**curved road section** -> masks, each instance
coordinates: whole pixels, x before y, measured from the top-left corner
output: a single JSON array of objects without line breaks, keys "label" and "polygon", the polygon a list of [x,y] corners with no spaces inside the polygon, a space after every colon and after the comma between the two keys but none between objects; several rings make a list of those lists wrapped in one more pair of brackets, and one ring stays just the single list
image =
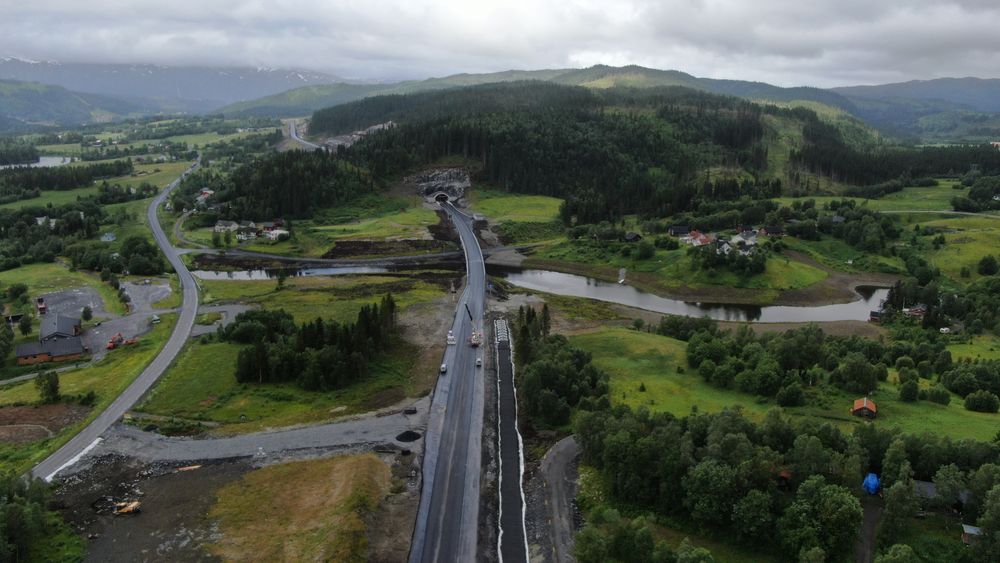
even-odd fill
[{"label": "curved road section", "polygon": [[152,386],[169,366],[184,345],[194,324],[198,306],[198,290],[193,278],[162,229],[157,216],[157,209],[183,178],[198,166],[197,161],[157,196],[147,209],[147,218],[156,242],[177,274],[183,294],[183,299],[179,318],[173,332],[166,344],[155,358],[131,384],[94,420],[69,441],[33,469],[31,475],[50,481],[60,471],[72,465],[99,443],[101,435],[125,414]]},{"label": "curved road section", "polygon": [[410,563],[475,561],[477,544],[482,432],[485,384],[483,376],[475,365],[481,349],[472,347],[467,342],[473,330],[482,330],[485,295],[485,272],[483,256],[472,227],[472,218],[460,212],[448,202],[441,205],[449,215],[459,234],[465,251],[467,270],[467,284],[458,304],[452,328],[457,344],[448,346],[443,361],[447,366],[447,373],[440,376],[433,396],[425,444],[422,491],[410,554]]},{"label": "curved road section", "polygon": [[289,133],[291,138],[306,148],[315,150],[324,148],[319,145],[310,142],[303,139],[298,135],[295,121],[291,120],[289,123]]}]

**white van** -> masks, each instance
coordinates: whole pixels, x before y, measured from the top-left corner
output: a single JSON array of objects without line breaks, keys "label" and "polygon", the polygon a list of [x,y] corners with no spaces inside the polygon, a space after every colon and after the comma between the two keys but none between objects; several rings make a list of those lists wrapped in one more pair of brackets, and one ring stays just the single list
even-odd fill
[{"label": "white van", "polygon": [[447,365],[446,363],[442,363],[440,367],[440,372],[441,374],[445,374],[447,371]]}]

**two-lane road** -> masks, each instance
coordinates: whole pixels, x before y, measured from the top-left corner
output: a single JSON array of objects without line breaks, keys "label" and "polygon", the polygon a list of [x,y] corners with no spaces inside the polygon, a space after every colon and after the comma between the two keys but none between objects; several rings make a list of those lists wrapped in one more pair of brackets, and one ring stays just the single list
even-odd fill
[{"label": "two-lane road", "polygon": [[447,374],[441,376],[434,394],[425,445],[423,468],[423,486],[410,555],[410,562],[462,562],[475,560],[477,543],[482,431],[485,383],[481,370],[474,365],[481,354],[481,349],[470,346],[468,340],[474,330],[482,330],[485,299],[485,271],[483,255],[472,228],[472,219],[446,203],[441,206],[449,215],[461,238],[467,262],[467,283],[458,305],[452,329],[457,343],[448,347],[444,359],[448,367]]},{"label": "two-lane road", "polygon": [[61,470],[73,464],[96,444],[101,435],[125,414],[152,386],[164,372],[180,351],[187,339],[194,324],[198,306],[198,290],[193,278],[173,247],[158,220],[157,209],[186,175],[198,166],[197,161],[179,178],[173,182],[156,197],[147,209],[147,218],[156,242],[176,272],[182,289],[183,299],[179,317],[173,332],[166,344],[155,358],[131,384],[94,420],[64,445],[36,466],[31,472],[33,476],[50,480]]},{"label": "two-lane road", "polygon": [[298,135],[296,123],[294,120],[289,120],[289,131],[290,137],[301,145],[305,148],[309,149],[314,150],[322,149],[323,147],[305,140]]}]

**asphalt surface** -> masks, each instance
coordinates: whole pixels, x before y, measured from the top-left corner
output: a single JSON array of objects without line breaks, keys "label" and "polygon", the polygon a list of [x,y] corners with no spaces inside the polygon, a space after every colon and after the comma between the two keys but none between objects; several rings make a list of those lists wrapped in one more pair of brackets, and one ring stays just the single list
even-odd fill
[{"label": "asphalt surface", "polygon": [[460,236],[466,254],[467,284],[458,303],[452,330],[457,344],[448,346],[443,360],[447,365],[447,373],[440,377],[433,396],[425,444],[422,490],[409,560],[413,562],[463,562],[475,560],[477,542],[481,455],[481,442],[485,388],[484,377],[474,363],[482,351],[467,344],[473,329],[482,330],[485,295],[485,272],[483,256],[472,228],[472,219],[446,203],[441,206],[450,216]]},{"label": "asphalt surface", "polygon": [[194,280],[170,242],[159,222],[156,211],[174,188],[180,183],[181,179],[198,166],[196,162],[179,178],[173,182],[156,197],[147,209],[147,218],[156,242],[178,275],[183,297],[179,317],[173,332],[165,345],[154,359],[132,383],[93,421],[59,449],[32,469],[31,474],[36,477],[50,480],[61,470],[71,465],[96,444],[99,437],[124,415],[126,411],[145,394],[165,371],[184,345],[193,326],[198,308],[198,291]]},{"label": "asphalt surface", "polygon": [[508,563],[517,562],[527,562],[529,557],[524,515],[525,510],[524,495],[522,486],[523,464],[522,442],[517,423],[517,404],[513,365],[511,355],[511,345],[505,321],[498,321],[497,339],[498,409],[500,476],[499,496],[500,516],[499,549],[501,560]]},{"label": "asphalt surface", "polygon": [[289,131],[290,137],[304,147],[309,149],[316,150],[324,148],[319,145],[312,143],[301,138],[297,133],[296,124],[294,120],[289,121]]},{"label": "asphalt surface", "polygon": [[550,525],[552,552],[551,560],[559,563],[574,561],[573,554],[574,512],[573,501],[576,495],[576,472],[574,463],[580,452],[579,447],[572,435],[556,443],[544,456],[540,465],[540,472],[548,494],[547,508]]},{"label": "asphalt surface", "polygon": [[424,398],[410,405],[417,411],[411,414],[396,412],[382,416],[370,415],[347,421],[238,435],[229,437],[201,439],[165,436],[141,430],[133,426],[119,425],[106,434],[95,454],[114,452],[149,462],[167,462],[200,461],[246,457],[262,457],[304,451],[319,451],[365,444],[390,444],[402,449],[419,450],[423,442],[420,438],[407,442],[398,440],[399,435],[407,431],[421,433],[426,421],[430,399]]}]

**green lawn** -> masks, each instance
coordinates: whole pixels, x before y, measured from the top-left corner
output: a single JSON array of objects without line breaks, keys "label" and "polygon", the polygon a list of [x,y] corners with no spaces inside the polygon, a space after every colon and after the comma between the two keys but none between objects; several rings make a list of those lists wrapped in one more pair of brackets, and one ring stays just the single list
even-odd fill
[{"label": "green lawn", "polygon": [[905,270],[902,260],[898,258],[863,252],[852,247],[840,239],[829,237],[824,237],[817,241],[802,240],[794,237],[783,237],[782,242],[791,249],[804,253],[821,264],[839,271],[852,272],[867,271],[893,273],[901,273]]},{"label": "green lawn", "polygon": [[[159,352],[171,333],[176,320],[176,314],[163,315],[163,323],[154,326],[151,332],[139,338],[138,344],[111,352],[99,362],[91,366],[60,374],[60,391],[64,396],[77,395],[93,391],[97,394],[97,402],[87,418],[81,422],[63,429],[52,438],[22,446],[0,445],[0,471],[11,471],[17,474],[23,473],[57,449],[97,416],[133,381]],[[29,381],[12,386],[0,388],[0,406],[36,403],[39,397],[33,382]]]},{"label": "green lawn", "polygon": [[[717,412],[726,407],[741,405],[750,419],[760,420],[768,410],[776,406],[773,402],[736,391],[709,386],[686,364],[684,343],[667,337],[621,328],[611,328],[571,337],[571,343],[592,353],[595,363],[611,375],[611,401],[635,407],[644,406],[653,412],[668,412],[680,416],[688,415],[695,406],[702,412]],[[927,402],[907,403],[899,401],[897,387],[892,383],[883,383],[872,397],[879,405],[879,418],[876,423],[914,434],[925,432],[938,433],[957,438],[969,438],[991,441],[1000,422],[1000,415],[967,411],[956,395],[948,406]],[[832,387],[822,386],[808,391],[810,402],[807,406],[785,409],[790,415],[814,417],[834,422],[847,431],[860,420],[849,415],[850,402],[856,397]],[[678,373],[678,367],[682,367],[685,373]],[[640,384],[646,388],[640,392]]]},{"label": "green lawn", "polygon": [[550,222],[558,219],[560,206],[563,200],[558,198],[544,196],[513,194],[500,191],[480,188],[474,188],[468,192],[472,211],[483,214],[492,221],[501,222],[511,221],[516,222]]},{"label": "green lawn", "polygon": [[394,347],[394,353],[376,361],[370,366],[371,378],[345,389],[328,392],[311,392],[302,390],[293,383],[257,385],[238,383],[235,378],[236,357],[242,345],[216,342],[204,344],[196,341],[189,344],[162,380],[136,410],[143,413],[222,423],[221,432],[249,432],[270,428],[323,421],[339,416],[359,413],[390,404],[409,396],[413,358],[417,352],[412,345],[401,343]]}]

